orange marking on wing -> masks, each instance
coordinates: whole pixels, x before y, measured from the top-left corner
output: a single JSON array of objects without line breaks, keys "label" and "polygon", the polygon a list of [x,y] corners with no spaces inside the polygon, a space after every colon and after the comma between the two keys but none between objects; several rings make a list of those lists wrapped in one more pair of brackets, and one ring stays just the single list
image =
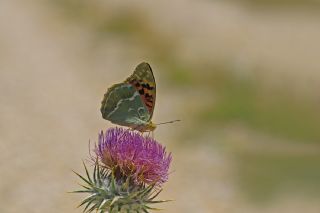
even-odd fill
[{"label": "orange marking on wing", "polygon": [[153,87],[148,84],[146,84],[142,82],[138,82],[138,81],[134,79],[129,82],[132,86],[134,86],[139,93],[144,103],[148,109],[148,110],[151,114],[153,112],[154,104],[154,98],[151,92],[151,90],[155,87]]}]

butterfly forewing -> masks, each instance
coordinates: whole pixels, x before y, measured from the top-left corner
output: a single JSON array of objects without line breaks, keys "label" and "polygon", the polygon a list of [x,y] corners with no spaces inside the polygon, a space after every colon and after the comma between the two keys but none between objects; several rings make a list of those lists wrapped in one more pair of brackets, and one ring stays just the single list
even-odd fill
[{"label": "butterfly forewing", "polygon": [[149,112],[150,116],[150,120],[151,120],[153,113],[155,105],[156,95],[156,84],[154,76],[151,68],[149,64],[144,62],[141,62],[136,68],[134,72],[125,82],[131,84],[138,92],[144,104],[147,108]]}]

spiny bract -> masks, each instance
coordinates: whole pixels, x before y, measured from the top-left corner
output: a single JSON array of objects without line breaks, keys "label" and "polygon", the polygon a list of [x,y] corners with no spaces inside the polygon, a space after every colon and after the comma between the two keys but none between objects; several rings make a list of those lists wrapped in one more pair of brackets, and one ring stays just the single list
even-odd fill
[{"label": "spiny bract", "polygon": [[100,167],[96,161],[92,177],[91,178],[85,164],[86,178],[75,172],[84,182],[82,190],[77,191],[73,191],[73,193],[87,193],[90,195],[81,202],[79,206],[85,206],[83,212],[87,212],[89,213],[95,211],[101,213],[129,213],[133,212],[138,213],[146,213],[150,210],[160,210],[149,206],[151,204],[166,202],[170,200],[154,200],[161,191],[162,190],[152,185],[147,186],[145,185],[135,185],[129,177],[117,181],[110,170]]}]

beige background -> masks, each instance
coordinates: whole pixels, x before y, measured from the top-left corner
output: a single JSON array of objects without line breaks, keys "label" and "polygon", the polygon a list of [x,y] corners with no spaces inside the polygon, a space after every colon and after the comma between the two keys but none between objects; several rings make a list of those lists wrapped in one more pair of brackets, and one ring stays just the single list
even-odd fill
[{"label": "beige background", "polygon": [[[319,93],[320,18],[317,3],[302,3],[271,5],[249,1],[194,1],[188,0],[166,1],[83,1],[37,1],[4,0],[0,2],[0,158],[1,165],[0,182],[0,213],[29,212],[82,212],[75,208],[83,196],[70,194],[66,192],[76,189],[78,180],[71,170],[83,172],[81,160],[88,158],[88,141],[96,142],[98,132],[112,125],[102,119],[99,110],[102,95],[109,86],[126,78],[140,61],[148,61],[153,67],[157,82],[157,103],[153,121],[158,122],[181,119],[180,123],[158,127],[154,136],[173,153],[174,160],[169,181],[165,186],[161,198],[176,200],[160,206],[166,212],[302,212],[320,212],[318,182],[304,179],[300,182],[286,185],[290,177],[279,183],[281,190],[276,192],[264,203],[248,197],[239,183],[237,157],[240,152],[271,156],[275,154],[286,155],[299,159],[312,159],[313,165],[318,165],[320,149],[317,138],[310,139],[312,143],[295,143],[304,139],[286,138],[235,122],[221,127],[209,124],[197,129],[201,122],[194,117],[202,106],[215,103],[216,99],[210,89],[211,83],[205,76],[210,74],[210,69],[194,69],[190,72],[197,76],[196,83],[179,84],[170,78],[171,72],[164,63],[168,55],[186,67],[196,67],[200,64],[221,64],[231,70],[231,74],[240,78],[258,78],[260,84],[270,94],[285,90],[294,95],[310,101],[309,107],[318,109]],[[101,19],[111,24],[107,31],[100,30]],[[139,22],[130,23],[130,16],[138,17]],[[295,163],[288,158],[287,166],[294,168]],[[311,173],[310,180],[319,178],[318,173]],[[317,171],[319,167],[310,167],[308,171]],[[268,177],[271,173],[266,172],[262,177]],[[319,116],[316,109],[314,115]],[[259,168],[265,168],[263,163]]]}]

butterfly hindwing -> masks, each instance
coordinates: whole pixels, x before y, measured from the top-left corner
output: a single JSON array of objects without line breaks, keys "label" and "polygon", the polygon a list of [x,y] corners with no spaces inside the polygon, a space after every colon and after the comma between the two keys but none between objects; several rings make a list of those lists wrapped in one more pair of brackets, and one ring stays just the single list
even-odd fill
[{"label": "butterfly hindwing", "polygon": [[144,125],[151,119],[150,113],[149,113],[148,109],[143,102],[139,93],[134,86],[128,83],[120,83],[112,86],[108,90],[104,96],[101,107],[101,111],[103,118],[108,120],[116,124],[127,126],[134,128],[137,126]]},{"label": "butterfly hindwing", "polygon": [[149,64],[144,62],[141,62],[136,68],[134,72],[125,82],[131,84],[139,93],[142,100],[144,104],[147,108],[150,115],[150,120],[151,120],[153,113],[155,104],[156,96],[156,85],[154,76],[151,68]]}]

